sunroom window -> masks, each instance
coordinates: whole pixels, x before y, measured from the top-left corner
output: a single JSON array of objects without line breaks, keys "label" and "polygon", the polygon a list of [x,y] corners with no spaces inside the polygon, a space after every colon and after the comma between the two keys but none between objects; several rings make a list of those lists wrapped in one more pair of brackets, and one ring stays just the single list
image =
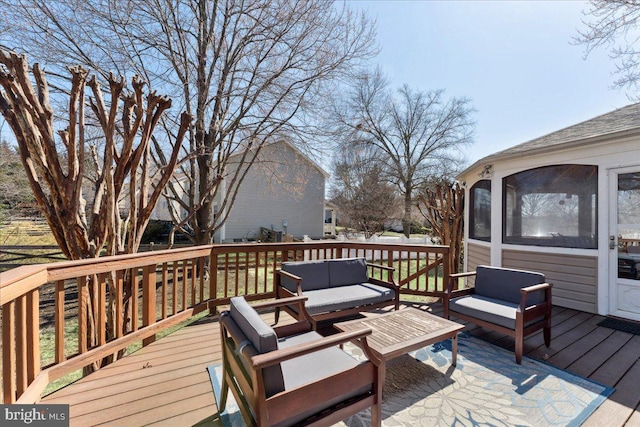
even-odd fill
[{"label": "sunroom window", "polygon": [[480,180],[470,188],[470,219],[469,238],[488,242],[491,241],[491,181],[487,180]]},{"label": "sunroom window", "polygon": [[597,166],[587,165],[555,165],[528,170],[503,178],[503,243],[512,244],[576,248],[597,248]]}]

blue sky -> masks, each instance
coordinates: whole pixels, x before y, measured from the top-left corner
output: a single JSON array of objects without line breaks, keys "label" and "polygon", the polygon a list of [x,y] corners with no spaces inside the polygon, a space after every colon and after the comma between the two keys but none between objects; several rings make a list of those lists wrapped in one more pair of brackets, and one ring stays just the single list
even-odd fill
[{"label": "blue sky", "polygon": [[623,92],[612,88],[615,65],[604,48],[593,52],[584,60],[584,46],[571,44],[572,37],[577,36],[587,3],[574,1],[367,1],[349,0],[351,6],[365,9],[377,19],[379,44],[382,49],[377,60],[395,88],[405,84],[420,90],[444,89],[447,96],[469,97],[476,110],[476,141],[467,151],[470,163],[498,151],[632,103]]},{"label": "blue sky", "polygon": [[[630,103],[625,93],[611,88],[615,65],[604,48],[596,51],[584,60],[584,47],[569,44],[580,28],[586,3],[577,1],[453,1],[381,0],[375,1],[347,0],[350,6],[365,9],[377,19],[380,53],[376,61],[390,78],[393,88],[406,84],[417,90],[444,89],[447,96],[469,97],[477,111],[474,116],[477,122],[475,143],[466,150],[470,163],[484,156],[621,107]],[[12,140],[8,126],[0,119],[0,136]]]}]

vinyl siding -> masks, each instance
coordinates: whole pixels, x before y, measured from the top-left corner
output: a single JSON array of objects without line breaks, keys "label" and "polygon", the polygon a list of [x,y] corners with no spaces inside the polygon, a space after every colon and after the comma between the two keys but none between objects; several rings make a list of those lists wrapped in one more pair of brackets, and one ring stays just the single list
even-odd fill
[{"label": "vinyl siding", "polygon": [[[260,227],[272,228],[279,231],[284,231],[297,237],[307,236],[320,238],[323,234],[325,176],[315,165],[284,142],[278,142],[264,147],[259,156],[260,161],[251,167],[240,187],[226,224],[226,239],[258,238]],[[284,220],[287,224],[286,229],[283,225]]]},{"label": "vinyl siding", "polygon": [[474,271],[478,265],[491,265],[491,248],[488,246],[483,246],[471,243],[468,243],[468,252],[467,271]]},{"label": "vinyl siding", "polygon": [[565,254],[549,254],[537,252],[510,250],[502,250],[502,267],[513,268],[535,271],[545,274],[547,282],[553,284],[552,295],[554,305],[575,309],[591,313],[596,313],[597,295],[597,280],[598,274],[597,257],[584,256]]},{"label": "vinyl siding", "polygon": [[[491,249],[489,246],[485,246],[472,243],[468,243],[467,255],[468,257],[466,271],[475,271],[478,265],[491,265]],[[472,277],[468,279],[468,285],[470,286],[474,284],[474,278]]]}]

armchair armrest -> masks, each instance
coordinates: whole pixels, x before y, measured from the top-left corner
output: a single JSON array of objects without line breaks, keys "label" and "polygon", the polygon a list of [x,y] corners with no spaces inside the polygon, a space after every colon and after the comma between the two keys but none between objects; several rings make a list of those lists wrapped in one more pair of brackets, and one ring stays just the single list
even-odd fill
[{"label": "armchair armrest", "polygon": [[386,265],[371,263],[368,262],[366,263],[367,267],[379,268],[388,271],[395,271],[395,267]]},{"label": "armchair armrest", "polygon": [[552,284],[548,283],[542,283],[540,284],[532,285],[527,287],[521,288],[520,291],[522,294],[526,294],[540,290],[545,289],[550,289]]},{"label": "armchair armrest", "polygon": [[297,357],[324,349],[332,347],[348,342],[364,338],[372,333],[371,328],[365,328],[355,331],[338,333],[333,335],[304,343],[287,348],[277,350],[267,353],[257,355],[252,358],[252,364],[254,368],[260,369],[277,364],[284,361]]},{"label": "armchair armrest", "polygon": [[[446,290],[445,293],[450,295],[454,293],[466,291],[467,290],[455,291],[453,289],[454,283],[457,284],[459,278],[475,276],[477,274],[474,270],[473,272],[467,272],[452,274],[449,275],[449,282]],[[468,293],[466,293],[461,293],[458,295],[464,295]]]},{"label": "armchair armrest", "polygon": [[[518,309],[520,312],[533,311],[537,312],[551,310],[551,289],[552,285],[549,283],[543,283],[539,284],[533,285],[526,287],[520,289],[521,295],[521,300]],[[543,303],[539,304],[540,308],[534,307],[527,307],[527,297],[530,293],[534,292],[544,290],[545,294],[545,300]]]},{"label": "armchair armrest", "polygon": [[[280,269],[275,271],[279,279],[282,276],[289,278],[295,281],[296,283],[296,292],[298,295],[302,295],[301,285],[302,279],[302,278],[291,273]],[[277,284],[279,285],[280,284],[280,280],[278,280]]]},{"label": "armchair armrest", "polygon": [[451,274],[449,276],[450,278],[454,278],[457,279],[461,277],[473,276],[477,274],[478,273],[474,271],[472,272],[467,272]]},{"label": "armchair armrest", "polygon": [[294,297],[284,298],[257,303],[252,305],[253,308],[257,310],[262,309],[266,309],[278,307],[295,304],[305,304],[303,303],[309,299],[305,296],[296,296]]},{"label": "armchair armrest", "polygon": [[388,287],[390,287],[389,284],[393,285],[392,289],[399,293],[399,287],[395,281],[393,274],[396,270],[395,267],[386,265],[371,263],[367,262],[366,264],[367,268],[376,268],[387,272],[387,281],[378,280],[377,282],[373,282],[374,278],[370,277],[369,276],[369,280],[373,283]]}]

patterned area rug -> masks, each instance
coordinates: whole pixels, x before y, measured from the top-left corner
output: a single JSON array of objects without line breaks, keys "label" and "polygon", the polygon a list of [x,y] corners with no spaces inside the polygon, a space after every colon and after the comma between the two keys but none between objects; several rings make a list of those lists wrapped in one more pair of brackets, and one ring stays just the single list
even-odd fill
[{"label": "patterned area rug", "polygon": [[[521,365],[516,365],[513,353],[463,333],[459,338],[457,368],[451,367],[450,339],[395,359],[388,363],[383,402],[383,426],[579,426],[612,393],[613,389],[534,360],[524,357]],[[357,427],[370,425],[370,411],[365,411],[347,419],[339,426]],[[225,425],[236,426],[243,422],[238,412],[234,414],[229,407]],[[361,351],[354,346],[346,346],[347,350],[355,357],[362,357]],[[215,369],[210,369],[214,390],[219,397],[219,385],[217,390]]]}]

